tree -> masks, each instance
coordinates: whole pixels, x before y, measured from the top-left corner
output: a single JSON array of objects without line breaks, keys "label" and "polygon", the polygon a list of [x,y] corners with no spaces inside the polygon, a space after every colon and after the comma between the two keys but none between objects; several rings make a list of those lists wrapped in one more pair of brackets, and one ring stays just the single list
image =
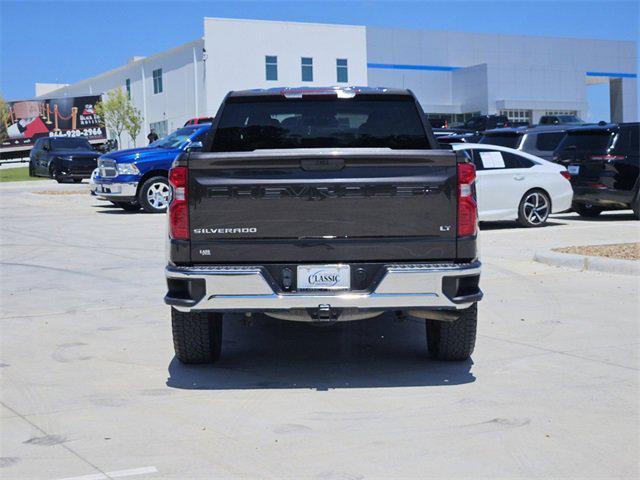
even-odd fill
[{"label": "tree", "polygon": [[4,141],[4,140],[8,139],[7,125],[9,117],[9,112],[8,107],[2,95],[0,93],[0,141]]},{"label": "tree", "polygon": [[128,100],[128,111],[125,123],[125,129],[130,136],[133,142],[134,148],[136,145],[136,139],[142,127],[144,120],[139,110]]},{"label": "tree", "polygon": [[118,145],[121,146],[121,136],[126,127],[130,109],[130,103],[126,95],[119,88],[106,93],[106,98],[98,102],[95,107],[96,113],[102,120],[108,130],[115,134],[118,140]]}]

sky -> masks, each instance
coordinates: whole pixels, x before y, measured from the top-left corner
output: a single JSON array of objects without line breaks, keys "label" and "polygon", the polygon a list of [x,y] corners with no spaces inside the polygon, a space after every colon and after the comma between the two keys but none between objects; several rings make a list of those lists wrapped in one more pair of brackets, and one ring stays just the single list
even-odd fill
[{"label": "sky", "polygon": [[[35,82],[71,83],[122,65],[133,55],[147,56],[201,37],[203,33],[203,16],[331,23],[492,33],[625,40],[638,40],[639,10],[637,1],[516,1],[453,1],[443,2],[421,1],[294,1],[169,1],[60,1],[0,0],[0,92],[5,99],[12,100],[33,97]],[[588,87],[591,120],[609,119],[608,85]]]}]

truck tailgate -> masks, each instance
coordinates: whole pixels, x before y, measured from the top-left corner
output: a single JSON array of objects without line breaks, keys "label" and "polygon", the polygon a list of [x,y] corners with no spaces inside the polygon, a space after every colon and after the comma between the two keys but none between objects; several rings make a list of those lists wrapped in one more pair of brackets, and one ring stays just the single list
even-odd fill
[{"label": "truck tailgate", "polygon": [[420,261],[453,259],[456,255],[456,157],[453,151],[369,149],[294,149],[231,153],[192,153],[189,159],[189,216],[191,236],[191,258],[194,263],[234,263],[374,261]]}]

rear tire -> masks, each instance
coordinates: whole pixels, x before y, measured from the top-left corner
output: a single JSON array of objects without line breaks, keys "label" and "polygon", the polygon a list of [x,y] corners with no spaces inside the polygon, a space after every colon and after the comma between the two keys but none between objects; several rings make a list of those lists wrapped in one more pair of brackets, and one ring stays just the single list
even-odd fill
[{"label": "rear tire", "polygon": [[431,320],[426,320],[426,327],[428,351],[431,357],[440,360],[446,360],[459,361],[466,360],[470,357],[474,350],[477,330],[477,302],[470,307],[461,311],[458,319],[452,322]]},{"label": "rear tire", "polygon": [[179,361],[185,364],[194,364],[213,363],[220,358],[222,343],[222,313],[181,312],[173,308],[171,309],[173,338],[175,354]]},{"label": "rear tire", "polygon": [[138,203],[146,212],[153,213],[162,213],[166,212],[169,202],[171,194],[169,183],[167,177],[158,176],[154,176],[145,181],[143,185],[140,188],[138,194]]},{"label": "rear tire", "polygon": [[633,211],[634,216],[636,220],[640,220],[640,191],[638,192],[637,192],[634,199],[631,204],[631,207]]},{"label": "rear tire", "polygon": [[114,205],[126,211],[136,211],[140,210],[140,206],[137,204],[130,203],[124,202],[110,202]]},{"label": "rear tire", "polygon": [[589,218],[593,218],[598,216],[603,211],[602,208],[596,207],[590,204],[573,204],[573,208],[580,216]]},{"label": "rear tire", "polygon": [[548,195],[541,190],[533,190],[526,193],[521,200],[518,210],[518,222],[522,227],[532,228],[544,226],[547,221],[548,217],[551,212],[551,202]]},{"label": "rear tire", "polygon": [[73,178],[73,182],[76,183],[82,183],[82,178]]}]

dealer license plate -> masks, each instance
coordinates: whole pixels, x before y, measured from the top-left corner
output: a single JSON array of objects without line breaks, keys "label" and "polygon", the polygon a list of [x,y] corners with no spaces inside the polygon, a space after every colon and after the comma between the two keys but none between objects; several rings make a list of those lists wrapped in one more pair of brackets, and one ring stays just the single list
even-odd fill
[{"label": "dealer license plate", "polygon": [[346,290],[350,289],[350,265],[301,265],[297,267],[297,290]]},{"label": "dealer license plate", "polygon": [[568,172],[572,175],[577,175],[579,174],[580,166],[578,165],[569,165],[568,168]]}]

